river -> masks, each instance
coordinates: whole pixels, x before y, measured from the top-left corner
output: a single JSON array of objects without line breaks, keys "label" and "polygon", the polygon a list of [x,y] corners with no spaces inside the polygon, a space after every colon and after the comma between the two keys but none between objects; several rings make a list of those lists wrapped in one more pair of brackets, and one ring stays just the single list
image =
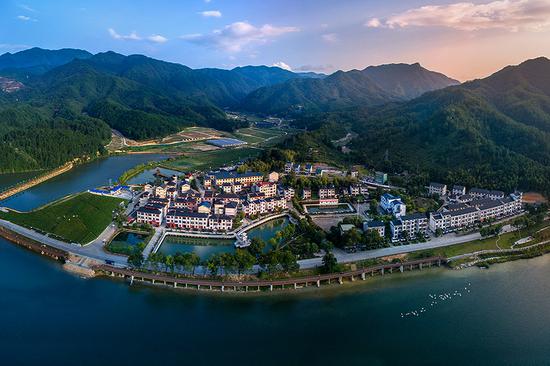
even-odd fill
[{"label": "river", "polygon": [[[34,209],[50,202],[71,194],[83,191],[103,185],[107,185],[116,181],[122,173],[137,165],[151,161],[156,161],[166,158],[166,155],[154,154],[129,154],[99,159],[76,167],[68,172],[53,178],[44,183],[40,184],[12,197],[0,202],[0,206],[4,206],[22,211],[26,211]],[[20,177],[26,177],[26,175],[8,174],[0,175],[0,185],[10,185],[14,183],[14,180]]]},{"label": "river", "polygon": [[[129,287],[125,282],[104,278],[85,280],[64,272],[60,265],[0,239],[0,353],[4,365],[34,364],[47,365],[71,364],[86,365],[180,365],[193,364],[332,365],[336,364],[357,365],[472,365],[476,364],[509,365],[547,365],[550,357],[550,256],[493,266],[488,270],[473,269],[458,271],[436,269],[387,276],[336,288],[258,295],[209,294],[138,286]],[[449,293],[449,298],[433,305],[429,295]],[[417,316],[400,316],[423,307],[428,309]]]}]

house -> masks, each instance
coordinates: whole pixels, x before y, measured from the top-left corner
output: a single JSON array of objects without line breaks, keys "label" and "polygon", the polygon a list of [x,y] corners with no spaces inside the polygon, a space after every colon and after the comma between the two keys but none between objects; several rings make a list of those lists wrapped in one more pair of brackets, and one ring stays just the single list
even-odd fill
[{"label": "house", "polygon": [[199,213],[203,213],[207,214],[210,213],[211,209],[211,203],[207,201],[202,201],[198,206],[197,210]]},{"label": "house", "polygon": [[296,164],[295,166],[294,164],[294,170],[295,174],[299,174],[301,171],[301,166],[300,164]]},{"label": "house", "polygon": [[226,205],[225,206],[225,210],[224,214],[227,216],[233,217],[237,215],[237,210],[238,204],[235,202],[230,202]]},{"label": "house", "polygon": [[386,193],[381,196],[380,207],[383,211],[396,217],[398,217],[406,214],[406,205],[402,201],[400,197],[387,193]]},{"label": "house", "polygon": [[373,221],[367,221],[363,223],[363,230],[365,231],[372,230],[377,231],[380,237],[384,238],[385,236],[385,223],[381,221],[371,220]]},{"label": "house", "polygon": [[430,196],[435,195],[442,197],[446,195],[447,193],[447,186],[444,184],[433,182],[431,182],[428,187],[428,193]]},{"label": "house", "polygon": [[400,240],[401,238],[401,234],[403,230],[401,221],[397,219],[394,219],[390,221],[390,234],[391,232],[390,238],[392,242],[395,242]]},{"label": "house", "polygon": [[295,190],[293,188],[289,187],[284,189],[284,196],[287,201],[293,200],[292,199],[295,195]]},{"label": "house", "polygon": [[353,168],[350,172],[350,176],[353,178],[357,178],[359,175],[359,171],[354,169]]},{"label": "house", "polygon": [[163,214],[161,209],[155,208],[146,206],[138,209],[136,213],[136,222],[143,224],[149,224],[153,226],[159,226],[162,222]]},{"label": "house", "polygon": [[276,195],[277,191],[277,186],[275,183],[271,182],[265,182],[261,181],[263,182],[258,182],[253,185],[252,187],[252,191],[254,192],[258,192],[263,193],[267,197],[271,197]]},{"label": "house", "polygon": [[357,185],[350,185],[349,188],[349,194],[353,196],[361,194],[360,193],[360,187]]},{"label": "house", "polygon": [[332,198],[336,196],[336,191],[334,186],[332,185],[330,186],[325,186],[320,188],[319,191],[319,198],[321,199],[328,198]]},{"label": "house", "polygon": [[233,185],[229,183],[224,183],[221,188],[224,193],[232,193],[233,191]]},{"label": "house", "polygon": [[278,173],[274,171],[270,173],[269,173],[268,177],[268,181],[273,183],[278,182],[279,178],[279,173]]},{"label": "house", "polygon": [[311,199],[312,193],[310,188],[304,188],[302,192],[302,198],[303,200],[307,200]]},{"label": "house", "polygon": [[403,239],[407,240],[415,238],[419,236],[426,236],[428,229],[428,218],[426,214],[422,213],[416,213],[409,215],[405,215],[395,219],[390,222],[391,240],[396,241]]},{"label": "house", "polygon": [[284,171],[286,173],[291,173],[293,169],[293,164],[292,162],[288,162],[285,164]]},{"label": "house", "polygon": [[308,174],[312,174],[314,171],[313,165],[311,164],[306,164],[304,169],[304,173]]},{"label": "house", "polygon": [[161,198],[166,198],[167,189],[166,186],[156,186],[154,190],[154,195]]},{"label": "house", "polygon": [[461,185],[453,185],[451,193],[454,196],[461,196],[466,194],[466,187],[465,187]]}]

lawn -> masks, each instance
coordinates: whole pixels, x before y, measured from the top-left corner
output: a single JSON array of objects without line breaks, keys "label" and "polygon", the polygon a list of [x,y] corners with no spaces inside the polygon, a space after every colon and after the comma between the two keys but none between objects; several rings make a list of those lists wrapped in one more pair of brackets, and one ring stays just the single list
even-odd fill
[{"label": "lawn", "polygon": [[[549,225],[549,222],[544,222],[526,230],[522,230],[521,232],[512,232],[501,235],[498,237],[492,237],[450,246],[419,251],[408,254],[407,259],[411,260],[433,256],[438,256],[451,257],[483,250],[510,249],[513,244],[520,239],[529,236],[533,233]],[[537,241],[534,241],[529,244],[533,244]]]},{"label": "lawn", "polygon": [[0,211],[0,218],[7,220],[25,227],[31,227],[53,235],[65,241],[85,244],[98,237],[101,232],[108,226],[112,219],[112,211],[124,200],[115,198],[95,195],[88,193],[84,193],[66,198],[33,211],[22,213],[10,211],[6,213]]}]

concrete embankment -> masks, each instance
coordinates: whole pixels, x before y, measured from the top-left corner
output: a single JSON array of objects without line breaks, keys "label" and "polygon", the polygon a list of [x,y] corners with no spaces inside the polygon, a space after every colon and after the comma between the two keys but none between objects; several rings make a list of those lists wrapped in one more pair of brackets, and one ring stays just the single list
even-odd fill
[{"label": "concrete embankment", "polygon": [[15,244],[19,245],[40,254],[56,260],[60,261],[64,263],[68,258],[69,256],[68,252],[55,248],[49,246],[26,237],[16,233],[0,225],[0,236]]},{"label": "concrete embankment", "polygon": [[45,174],[25,182],[16,185],[7,189],[0,193],[0,201],[8,198],[16,194],[26,190],[34,186],[42,183],[54,177],[64,173],[72,169],[74,164],[71,162]]}]

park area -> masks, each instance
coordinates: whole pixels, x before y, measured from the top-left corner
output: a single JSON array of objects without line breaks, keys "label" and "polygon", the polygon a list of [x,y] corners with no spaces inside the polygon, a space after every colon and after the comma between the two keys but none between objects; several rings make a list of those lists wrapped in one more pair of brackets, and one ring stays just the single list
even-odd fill
[{"label": "park area", "polygon": [[22,226],[46,233],[63,241],[85,244],[97,238],[105,228],[109,225],[112,220],[112,211],[118,207],[123,200],[116,198],[100,196],[87,193],[82,193],[77,195],[67,197],[33,211],[27,212],[18,212],[14,211],[0,212],[0,218]]}]

